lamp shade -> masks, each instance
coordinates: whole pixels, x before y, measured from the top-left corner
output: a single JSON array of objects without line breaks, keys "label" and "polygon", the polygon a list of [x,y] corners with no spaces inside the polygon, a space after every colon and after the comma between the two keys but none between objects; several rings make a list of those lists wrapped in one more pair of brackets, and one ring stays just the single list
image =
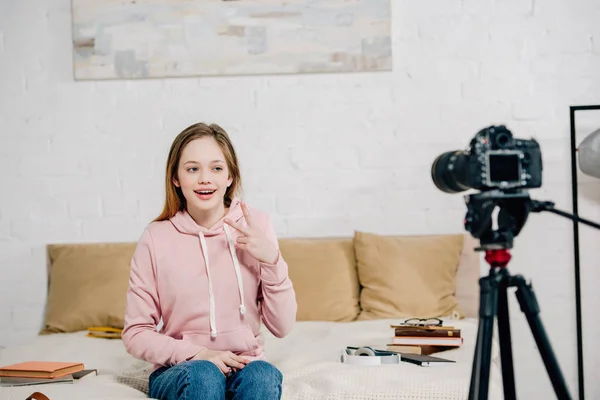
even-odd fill
[{"label": "lamp shade", "polygon": [[579,155],[579,167],[583,173],[600,179],[600,128],[590,134],[583,140],[578,149]]}]

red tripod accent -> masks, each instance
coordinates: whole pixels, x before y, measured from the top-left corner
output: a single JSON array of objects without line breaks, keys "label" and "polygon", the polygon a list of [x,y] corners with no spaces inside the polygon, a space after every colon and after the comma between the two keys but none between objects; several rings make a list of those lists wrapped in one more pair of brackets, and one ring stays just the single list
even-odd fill
[{"label": "red tripod accent", "polygon": [[495,250],[486,250],[485,261],[492,267],[496,267],[505,268],[510,260],[511,256],[507,249],[497,249]]}]

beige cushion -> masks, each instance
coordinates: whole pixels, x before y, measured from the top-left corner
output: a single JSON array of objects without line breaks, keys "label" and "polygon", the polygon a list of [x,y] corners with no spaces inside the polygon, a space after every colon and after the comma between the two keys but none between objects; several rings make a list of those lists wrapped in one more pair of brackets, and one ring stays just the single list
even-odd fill
[{"label": "beige cushion", "polygon": [[126,304],[126,293],[128,288],[130,264],[136,243],[116,243],[112,244],[80,244],[48,245],[48,252],[50,267],[49,289],[45,319],[45,325],[41,333],[70,332],[85,330],[91,326],[110,326],[119,328],[123,327]]},{"label": "beige cushion", "polygon": [[[431,240],[447,250],[453,241],[445,242],[442,237],[423,236],[420,240],[393,242],[382,240],[392,252],[381,253],[378,247],[384,236],[356,233],[354,238],[326,238],[280,239],[279,244],[283,255],[289,266],[289,271],[296,293],[298,305],[297,320],[351,321],[358,318],[360,311],[359,296],[366,308],[360,319],[368,319],[377,314],[386,316],[391,312],[396,315],[397,301],[407,298],[406,290],[395,284],[385,285],[391,275],[399,273],[389,265],[397,265],[402,268],[398,271],[410,270],[408,260],[412,260],[413,265],[421,265],[419,255]],[[106,325],[122,328],[125,311],[130,262],[137,243],[88,244],[64,244],[48,246],[50,278],[44,333],[84,330],[91,326]],[[466,317],[477,316],[479,292],[477,281],[480,275],[480,254],[472,250],[478,243],[467,234],[461,250],[456,280],[455,298],[458,303],[458,308]],[[426,263],[428,267],[421,272],[441,279],[443,290],[447,291],[448,276]],[[388,292],[380,297],[390,296],[391,302],[383,311],[372,305],[377,303],[378,286]],[[399,249],[406,249],[402,263],[391,264],[385,261],[385,257],[396,258]],[[361,271],[366,290],[360,296],[357,264]],[[416,290],[417,286],[410,284],[410,278],[401,280],[409,290]],[[453,260],[450,253],[446,251],[440,253],[441,260]],[[449,296],[443,304],[451,304],[453,297]],[[422,286],[426,281],[416,281]],[[379,254],[373,259],[373,253]]]},{"label": "beige cushion", "polygon": [[464,316],[455,295],[457,270],[464,245],[464,234],[448,235],[398,236],[386,236],[355,231],[354,239],[359,281],[363,288],[360,295],[361,312],[358,319],[363,320],[385,318],[417,317],[426,318],[448,316],[456,312],[460,316]]},{"label": "beige cushion", "polygon": [[350,321],[355,320],[359,313],[359,287],[352,238],[308,238],[306,239],[280,239],[279,244],[282,255],[289,267],[289,275],[294,287],[298,306],[297,321],[317,320],[326,321]]},{"label": "beige cushion", "polygon": [[479,279],[481,276],[481,261],[482,253],[473,250],[479,246],[479,241],[471,236],[470,234],[466,234],[464,238],[463,248],[461,254],[456,279],[456,296],[459,306],[465,317],[473,318],[478,317],[480,291],[479,290]]}]

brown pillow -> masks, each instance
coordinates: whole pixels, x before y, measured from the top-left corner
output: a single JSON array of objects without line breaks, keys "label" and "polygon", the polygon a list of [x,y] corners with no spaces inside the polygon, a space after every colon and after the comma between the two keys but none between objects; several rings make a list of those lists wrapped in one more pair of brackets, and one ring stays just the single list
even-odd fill
[{"label": "brown pillow", "polygon": [[350,321],[355,320],[359,313],[359,287],[352,239],[322,238],[311,238],[307,239],[279,239],[279,246],[283,257],[289,267],[289,274],[295,290],[298,307],[297,316],[297,321]]},{"label": "brown pillow", "polygon": [[126,303],[126,293],[128,288],[130,263],[137,243],[113,243],[109,244],[82,244],[48,245],[50,268],[48,296],[44,327],[41,334],[63,332],[72,332],[84,330],[91,326],[107,326],[123,328]]},{"label": "brown pillow", "polygon": [[354,240],[358,269],[359,281],[362,287],[360,298],[361,308],[360,320],[410,317],[431,318],[451,315],[456,311],[461,318],[463,315],[455,295],[457,270],[463,247],[464,235],[387,236],[360,232],[355,232]]}]

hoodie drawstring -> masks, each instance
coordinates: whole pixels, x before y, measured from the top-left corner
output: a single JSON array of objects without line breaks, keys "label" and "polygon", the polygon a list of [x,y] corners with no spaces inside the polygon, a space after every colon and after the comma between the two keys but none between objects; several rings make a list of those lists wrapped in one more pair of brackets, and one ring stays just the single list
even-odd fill
[{"label": "hoodie drawstring", "polygon": [[209,293],[209,309],[210,307],[209,315],[211,334],[213,338],[217,336],[217,331],[215,317],[215,306],[214,295],[211,276],[209,263],[208,252],[205,238],[201,231],[198,234],[200,239],[203,255],[205,262],[208,279]]},{"label": "hoodie drawstring", "polygon": [[227,225],[224,225],[224,229],[227,236],[230,251],[233,261],[238,283],[238,287],[240,298],[240,314],[244,316],[246,309],[244,302],[244,296],[242,279],[241,272],[239,265],[239,261],[235,249],[235,245],[229,229]]},{"label": "hoodie drawstring", "polygon": [[[210,313],[209,317],[211,333],[211,337],[215,338],[217,335],[215,312],[215,302],[209,262],[206,240],[201,231],[198,234],[200,240],[207,273],[209,290],[209,303]],[[225,224],[224,229],[227,237],[230,253],[232,258],[237,279],[239,295],[240,295],[240,314],[243,315],[246,313],[246,309],[244,301],[243,283],[239,263],[235,249],[235,245],[229,229]]]}]

